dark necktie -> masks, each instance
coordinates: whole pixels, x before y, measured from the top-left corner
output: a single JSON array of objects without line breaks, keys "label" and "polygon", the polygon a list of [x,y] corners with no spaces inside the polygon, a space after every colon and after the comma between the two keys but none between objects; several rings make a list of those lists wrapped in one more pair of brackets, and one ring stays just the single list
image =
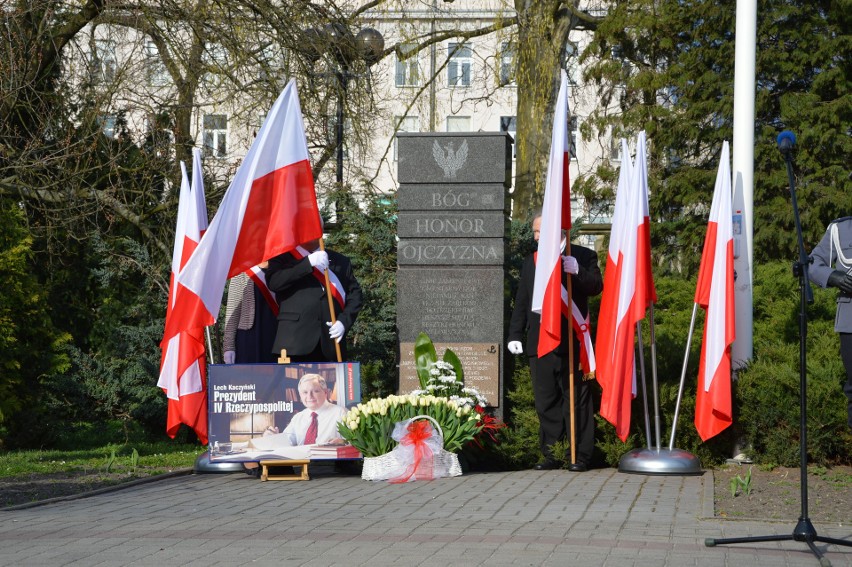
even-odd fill
[{"label": "dark necktie", "polygon": [[317,436],[318,430],[318,416],[316,412],[311,412],[311,422],[307,430],[304,443],[305,445],[314,444],[316,443]]}]

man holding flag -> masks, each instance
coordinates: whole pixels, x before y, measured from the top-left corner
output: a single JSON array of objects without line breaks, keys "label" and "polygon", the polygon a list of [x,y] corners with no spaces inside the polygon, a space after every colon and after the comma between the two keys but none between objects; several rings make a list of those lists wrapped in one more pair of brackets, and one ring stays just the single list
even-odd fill
[{"label": "man holding flag", "polygon": [[[346,360],[345,333],[352,327],[363,303],[361,288],[353,272],[351,261],[343,255],[332,251],[321,250],[318,239],[306,243],[289,252],[271,259],[265,272],[269,289],[275,293],[279,304],[278,325],[272,352],[278,355],[283,348],[292,362],[310,362],[337,361],[335,342],[339,344],[342,360]],[[332,319],[326,291],[326,280],[330,286],[335,315]]]},{"label": "man holding flag", "polygon": [[[588,297],[602,292],[603,283],[596,253],[588,248],[568,244],[566,236],[571,227],[569,183],[570,146],[568,128],[567,76],[563,69],[554,112],[551,145],[542,212],[534,217],[532,228],[539,250],[525,260],[509,329],[508,351],[515,355],[523,353],[522,338],[526,330],[536,410],[540,421],[540,447],[544,460],[534,466],[537,471],[558,468],[552,445],[565,439],[570,431],[569,471],[582,472],[588,469],[594,447],[594,406],[589,381],[595,373],[595,359],[589,330]],[[583,379],[574,380],[583,364]]]},{"label": "man holding flag", "polygon": [[[562,286],[566,286],[568,273],[571,279],[572,299],[583,320],[578,334],[570,332],[566,309],[561,309],[561,341],[549,352],[540,354],[541,315],[532,311],[533,292],[537,253],[528,256],[523,266],[510,324],[507,347],[512,354],[524,353],[523,336],[526,331],[526,351],[529,357],[536,411],[540,422],[539,439],[543,460],[534,466],[534,470],[547,470],[559,468],[559,464],[551,449],[555,443],[567,440],[571,424],[570,394],[568,385],[569,365],[569,337],[573,338],[575,376],[588,377],[589,365],[584,337],[588,337],[588,297],[601,293],[603,285],[597,254],[589,248],[571,244],[570,255],[561,257]],[[586,471],[590,465],[594,448],[595,413],[593,399],[593,380],[579,379],[575,381],[576,421],[576,462],[569,464],[569,470],[580,472]],[[542,216],[538,213],[532,223],[534,239],[539,242]],[[565,460],[571,461],[567,454]]]},{"label": "man holding flag", "polygon": [[[270,258],[292,249],[300,243],[320,238],[322,231],[300,105],[295,81],[291,80],[275,102],[225,194],[214,219],[188,259],[174,279],[162,344],[166,345],[178,337],[213,324],[220,310],[222,297],[227,279],[241,273]],[[202,442],[207,442],[206,401],[205,385],[199,381],[186,391],[181,378],[179,394],[190,393],[199,396],[205,409],[199,409],[199,421],[193,425],[186,416],[180,416],[183,422],[193,426]],[[171,399],[177,388],[167,387],[167,394]],[[174,437],[174,431],[169,429],[168,434]]]}]

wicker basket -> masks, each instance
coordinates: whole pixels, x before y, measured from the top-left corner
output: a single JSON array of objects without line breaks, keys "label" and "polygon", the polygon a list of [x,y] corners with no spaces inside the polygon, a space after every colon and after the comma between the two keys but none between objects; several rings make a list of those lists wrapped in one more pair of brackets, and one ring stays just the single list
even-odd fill
[{"label": "wicker basket", "polygon": [[[367,480],[388,480],[398,475],[399,468],[402,466],[393,450],[377,457],[367,457],[363,458],[362,479]],[[448,476],[460,476],[462,471],[457,454],[442,449],[433,455],[434,462],[441,465],[449,471]],[[432,422],[443,442],[443,433],[441,427],[435,419],[427,415],[419,415],[410,419],[427,419]]]}]

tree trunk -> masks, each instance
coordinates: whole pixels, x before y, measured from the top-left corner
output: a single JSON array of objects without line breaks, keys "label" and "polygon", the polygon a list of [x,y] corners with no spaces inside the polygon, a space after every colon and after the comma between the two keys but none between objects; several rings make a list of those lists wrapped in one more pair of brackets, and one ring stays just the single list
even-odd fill
[{"label": "tree trunk", "polygon": [[515,186],[512,215],[516,219],[529,219],[533,211],[541,206],[547,174],[547,163],[550,152],[550,140],[553,128],[553,109],[559,89],[559,76],[569,32],[577,22],[572,10],[577,10],[577,0],[570,0],[571,10],[562,4],[540,0],[515,0],[515,9],[518,14],[518,47],[517,74],[518,98],[515,173]]},{"label": "tree trunk", "polygon": [[516,173],[513,200],[513,218],[524,220],[529,219],[533,211],[541,206],[545,185],[555,101],[558,91],[561,61],[567,39],[572,23],[571,11],[554,10],[554,3],[541,0],[514,0],[518,15],[517,88]]}]

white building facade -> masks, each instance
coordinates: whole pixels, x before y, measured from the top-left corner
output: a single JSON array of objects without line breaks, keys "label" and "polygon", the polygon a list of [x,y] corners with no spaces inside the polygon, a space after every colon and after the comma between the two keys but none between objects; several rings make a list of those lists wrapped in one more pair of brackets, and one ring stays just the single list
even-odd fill
[{"label": "white building facade", "polygon": [[[393,195],[397,189],[395,132],[507,132],[515,137],[517,89],[514,79],[515,28],[511,27],[463,40],[453,34],[474,31],[514,17],[513,4],[504,0],[429,0],[422,2],[400,0],[362,14],[358,21],[362,26],[376,28],[383,36],[386,47],[400,46],[370,68],[371,111],[368,123],[360,122],[361,133],[354,136],[352,122],[362,117],[344,116],[343,184],[367,199]],[[74,57],[69,58],[68,71],[93,84],[104,93],[100,122],[106,136],[116,135],[116,118],[121,117],[128,132],[140,141],[156,129],[168,138],[172,124],[160,124],[158,119],[178,102],[178,88],[154,39],[135,28],[100,24],[76,44]],[[269,106],[278,93],[268,87],[265,96],[255,96],[250,88],[235,86],[231,79],[249,76],[241,85],[268,78],[274,61],[287,55],[274,49],[262,49],[270,64],[260,69],[250,69],[218,42],[205,43],[200,64],[212,71],[202,75],[193,101],[189,136],[202,148],[207,176],[226,185],[247,150]],[[593,87],[584,84],[577,60],[590,38],[588,32],[573,31],[564,58],[569,77],[569,127],[572,141],[571,180],[591,174],[601,160],[619,160],[618,147],[603,137],[584,142],[578,129],[597,103]],[[328,133],[333,116],[318,117],[307,109],[303,93],[303,109],[308,130],[308,144],[316,158],[333,139]],[[333,158],[326,163],[318,179],[317,187],[321,200],[335,181],[337,169]],[[592,218],[581,201],[574,201],[571,209],[582,222],[606,222],[610,219]],[[368,80],[362,74],[349,80],[349,92],[367,88]],[[437,34],[447,36],[441,41],[420,47]],[[277,76],[278,87],[282,89],[288,77]],[[306,92],[301,83],[317,79],[297,79],[302,93]]]}]

